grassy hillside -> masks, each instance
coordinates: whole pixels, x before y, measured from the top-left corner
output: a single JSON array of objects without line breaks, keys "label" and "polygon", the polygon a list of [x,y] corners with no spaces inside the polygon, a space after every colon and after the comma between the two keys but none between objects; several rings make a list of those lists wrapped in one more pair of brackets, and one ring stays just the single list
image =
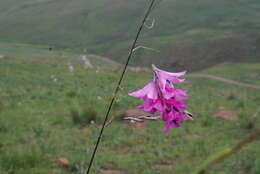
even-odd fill
[{"label": "grassy hillside", "polygon": [[[14,45],[0,44],[0,50],[6,54],[9,52],[9,58],[0,60],[0,173],[32,174],[39,173],[43,174],[80,173],[85,166],[84,162],[88,162],[108,103],[119,76],[118,72],[112,71],[108,64],[91,58],[95,67],[100,66],[99,73],[95,69],[85,70],[78,59],[79,55],[70,52],[48,51],[43,47],[29,47],[25,45]],[[93,167],[93,174],[103,174],[107,172],[137,174],[170,174],[174,173],[183,174],[192,173],[196,167],[211,155],[235,144],[248,134],[254,131],[260,124],[259,116],[256,112],[259,107],[259,90],[254,89],[242,88],[212,80],[188,78],[188,82],[181,87],[189,90],[189,109],[195,116],[195,122],[186,122],[182,128],[175,129],[167,135],[161,134],[164,126],[162,122],[150,122],[141,126],[136,125],[120,120],[121,114],[125,110],[134,108],[142,103],[126,94],[140,88],[152,79],[152,74],[127,72],[122,87],[112,111],[113,122],[107,127]],[[210,174],[222,174],[239,173],[256,174],[260,173],[259,148],[259,140],[243,148],[243,149],[211,170]],[[252,65],[248,64],[223,64],[200,73],[209,73],[236,80],[244,80],[247,75],[247,83],[256,83],[259,79],[259,64]],[[221,110],[227,110],[238,114],[240,120],[232,121],[213,118],[212,114]],[[61,157],[67,158],[70,163],[68,168],[58,167],[55,161]],[[75,67],[75,73],[69,72],[67,64],[69,60]],[[53,74],[59,80],[53,81]],[[94,119],[94,124],[89,123]]]},{"label": "grassy hillside", "polygon": [[[159,50],[159,53],[140,50],[136,53],[136,58],[131,64],[147,65],[153,62],[160,63],[165,67],[183,67],[192,70],[196,70],[226,61],[243,61],[247,62],[254,61],[259,61],[260,37],[259,31],[260,27],[259,19],[260,0],[234,0],[230,1],[220,0],[216,1],[210,0],[163,0],[152,13],[151,18],[155,18],[156,22],[154,28],[150,30],[146,29],[143,33],[140,44]],[[2,41],[15,41],[54,46],[57,48],[72,48],[81,50],[85,49],[89,52],[107,56],[121,62],[127,53],[131,41],[147,5],[147,1],[133,0],[112,0],[108,1],[104,0],[31,0],[22,1],[16,0],[0,1],[0,37]]]}]

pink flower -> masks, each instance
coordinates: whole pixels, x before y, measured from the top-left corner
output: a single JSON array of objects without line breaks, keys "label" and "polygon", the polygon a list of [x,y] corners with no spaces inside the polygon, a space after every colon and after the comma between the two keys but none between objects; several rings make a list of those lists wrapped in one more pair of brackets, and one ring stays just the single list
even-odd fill
[{"label": "pink flower", "polygon": [[186,108],[187,102],[183,100],[188,98],[187,92],[180,89],[174,88],[173,84],[180,84],[184,82],[184,79],[180,79],[179,77],[185,75],[186,72],[173,73],[164,71],[159,69],[152,64],[154,73],[154,80],[147,85],[143,88],[137,91],[131,93],[128,95],[141,99],[146,103],[138,108],[141,109],[151,114],[160,113],[161,115],[161,119],[166,122],[166,127],[163,133],[168,133],[172,128],[176,128],[181,126],[181,122],[182,122],[191,118],[186,114]]}]

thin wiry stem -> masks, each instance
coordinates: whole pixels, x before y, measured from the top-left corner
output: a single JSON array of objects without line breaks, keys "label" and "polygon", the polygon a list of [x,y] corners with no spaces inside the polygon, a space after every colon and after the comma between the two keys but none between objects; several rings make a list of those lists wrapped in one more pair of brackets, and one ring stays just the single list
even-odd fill
[{"label": "thin wiry stem", "polygon": [[136,46],[137,41],[141,32],[148,17],[153,8],[155,1],[156,0],[151,0],[150,4],[148,8],[140,26],[137,33],[132,45],[127,59],[123,70],[120,77],[117,85],[113,94],[112,100],[108,106],[106,114],[98,137],[93,151],[89,165],[87,171],[84,173],[89,174],[95,157],[100,141],[102,137],[103,133],[105,127],[111,110],[117,94],[120,88],[120,86],[124,76],[130,60],[133,54],[133,51]]},{"label": "thin wiry stem", "polygon": [[260,138],[260,129],[256,129],[253,133],[250,134],[241,141],[235,146],[232,148],[226,148],[221,151],[215,155],[204,161],[201,165],[197,167],[194,173],[195,174],[205,174],[217,164],[223,161],[232,155],[236,153],[240,150],[247,145]]}]

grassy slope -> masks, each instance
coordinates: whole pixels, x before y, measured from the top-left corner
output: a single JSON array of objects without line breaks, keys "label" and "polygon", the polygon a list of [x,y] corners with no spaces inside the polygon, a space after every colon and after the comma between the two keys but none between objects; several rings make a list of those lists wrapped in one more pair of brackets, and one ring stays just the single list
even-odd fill
[{"label": "grassy slope", "polygon": [[[249,83],[253,84],[260,85],[260,75],[259,77],[260,71],[259,64],[242,64],[236,63],[238,64],[233,64],[225,63],[227,64],[223,64],[201,71],[201,73],[209,74],[213,74],[221,77],[225,77],[229,79],[236,80],[242,82]],[[230,69],[230,66],[232,66],[232,69]]]},{"label": "grassy slope", "polygon": [[[0,60],[0,169],[1,173],[11,172],[21,174],[48,173],[72,173],[80,169],[84,160],[88,161],[100,127],[100,121],[103,117],[109,100],[118,78],[119,74],[103,67],[99,73],[94,70],[84,70],[77,60],[78,55],[65,52],[62,59],[59,52],[48,52],[45,48],[7,45],[0,44],[0,51],[12,52],[10,59]],[[121,170],[133,174],[153,174],[162,173],[166,174],[175,173],[182,174],[191,173],[194,169],[198,165],[210,155],[228,146],[232,146],[255,128],[248,127],[250,123],[256,128],[260,124],[259,118],[252,120],[260,101],[259,90],[241,88],[211,80],[190,78],[182,88],[189,89],[189,110],[195,114],[195,121],[185,123],[183,127],[172,131],[167,135],[163,135],[162,131],[164,126],[162,122],[149,122],[147,129],[138,129],[127,123],[115,119],[111,125],[107,127],[98,153],[94,164],[93,173],[100,173],[100,169],[108,169]],[[217,167],[210,173],[214,174],[247,173],[255,174],[259,173],[260,165],[259,141],[251,144]],[[152,79],[151,74],[128,72],[123,82],[121,90],[111,115],[116,118],[122,110],[133,108],[142,103],[126,95],[127,93],[140,88]],[[256,65],[229,65],[225,65],[206,70],[207,72],[236,80],[252,73],[258,74],[258,76],[250,76],[246,82],[255,83],[260,75]],[[232,122],[212,118],[212,114],[222,109],[236,111],[240,117],[239,121]],[[80,125],[72,121],[71,116],[75,115],[75,111],[88,118],[97,111],[96,124],[86,124],[84,134]],[[61,169],[55,166],[54,161],[59,157],[67,157],[73,166],[69,169]],[[77,67],[75,73],[70,73],[66,65],[69,60]],[[50,79],[53,74],[58,78],[58,83]],[[164,165],[167,160],[172,162],[172,165]],[[93,60],[94,64],[98,63]]]},{"label": "grassy slope", "polygon": [[[178,67],[182,65],[193,70],[195,70],[216,64],[217,63],[230,60],[237,61],[247,61],[256,60],[255,49],[259,49],[259,43],[255,41],[259,36],[259,12],[260,4],[259,0],[234,0],[230,1],[220,0],[216,1],[210,0],[163,0],[151,16],[156,18],[155,27],[151,30],[146,30],[141,39],[143,45],[152,47],[161,51],[161,53],[156,54],[145,51],[140,51],[136,54],[137,58],[132,62],[133,64],[146,65],[152,62],[160,62],[165,67]],[[143,14],[147,1],[131,0],[133,1],[123,0],[78,0],[74,1],[68,0],[28,0],[24,1],[12,0],[10,1],[0,1],[0,23],[5,24],[0,26],[0,36],[1,40],[12,41],[19,41],[63,47],[80,49],[85,48],[89,51],[102,55],[110,56],[116,60],[121,61],[127,50]],[[196,64],[190,62],[200,62]],[[141,56],[146,59],[140,59]]]}]

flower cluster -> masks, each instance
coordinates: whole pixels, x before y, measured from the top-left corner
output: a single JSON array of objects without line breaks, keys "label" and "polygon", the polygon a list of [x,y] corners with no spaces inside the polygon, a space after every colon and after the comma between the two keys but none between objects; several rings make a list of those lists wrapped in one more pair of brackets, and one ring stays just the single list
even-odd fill
[{"label": "flower cluster", "polygon": [[187,102],[184,100],[188,98],[187,92],[183,90],[178,89],[174,87],[174,84],[180,84],[184,82],[184,79],[180,79],[179,77],[185,75],[186,72],[173,73],[164,71],[159,69],[153,65],[154,80],[148,84],[143,88],[137,91],[130,93],[129,95],[142,100],[147,103],[139,107],[139,108],[151,114],[160,113],[161,115],[161,119],[166,122],[166,127],[163,133],[167,133],[173,128],[181,127],[180,123],[186,120],[191,119],[187,113],[186,108]]}]

